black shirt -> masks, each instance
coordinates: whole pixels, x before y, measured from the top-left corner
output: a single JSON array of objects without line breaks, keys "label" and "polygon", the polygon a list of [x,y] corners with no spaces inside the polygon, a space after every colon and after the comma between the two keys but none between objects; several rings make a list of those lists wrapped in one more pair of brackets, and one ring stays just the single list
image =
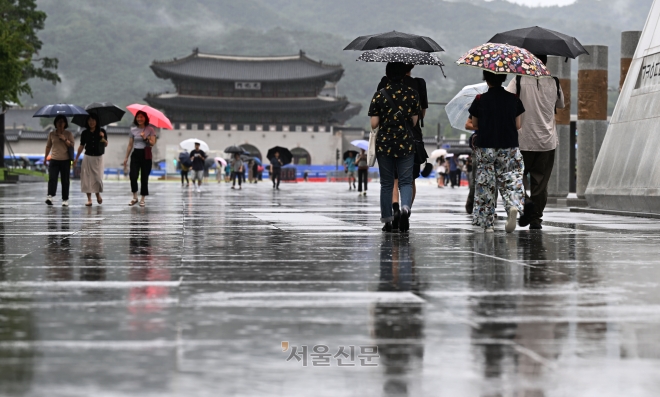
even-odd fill
[{"label": "black shirt", "polygon": [[281,168],[282,166],[281,160],[275,157],[274,157],[270,159],[271,166],[274,168]]},{"label": "black shirt", "polygon": [[[195,171],[202,171],[204,170],[205,160],[206,155],[204,151],[200,150],[194,150],[190,152],[190,156],[192,157],[192,169]],[[199,157],[194,155],[199,154]]]},{"label": "black shirt", "polygon": [[[80,145],[85,147],[85,155],[92,156],[100,156],[104,153],[101,153],[101,147],[106,148],[101,142],[101,137],[98,131],[93,133],[86,128],[81,134]],[[107,142],[107,134],[105,130],[101,129],[99,131],[103,133],[103,137]]]},{"label": "black shirt", "polygon": [[469,109],[470,115],[478,119],[478,129],[476,146],[484,148],[513,148],[519,146],[518,139],[518,132],[516,126],[516,117],[525,112],[523,104],[516,95],[508,92],[502,87],[491,87],[488,91],[480,96],[479,99],[475,99]]},{"label": "black shirt", "polygon": [[[423,134],[421,128],[423,125],[423,114],[421,110],[428,108],[428,97],[426,83],[423,78],[415,78],[406,75],[403,80],[404,84],[418,92],[419,98],[420,110],[418,122],[414,129],[416,136],[415,138],[419,140],[423,139]],[[388,76],[383,76],[377,88],[379,90],[385,87],[389,81]]]}]

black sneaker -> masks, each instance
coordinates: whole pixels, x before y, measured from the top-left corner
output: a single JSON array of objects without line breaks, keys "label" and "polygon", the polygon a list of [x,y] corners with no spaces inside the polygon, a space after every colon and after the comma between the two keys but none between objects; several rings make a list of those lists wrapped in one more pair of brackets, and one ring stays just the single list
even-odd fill
[{"label": "black sneaker", "polygon": [[399,230],[401,233],[408,232],[410,227],[409,219],[411,214],[410,209],[404,207],[401,211],[401,217],[399,225]]},{"label": "black sneaker", "polygon": [[393,216],[394,218],[392,222],[392,227],[394,230],[398,230],[400,226],[400,221],[401,213],[399,209],[395,209],[393,212]]},{"label": "black sneaker", "polygon": [[387,232],[392,232],[393,229],[392,222],[386,222],[383,227],[382,230],[382,231]]},{"label": "black sneaker", "polygon": [[46,204],[50,206],[53,205],[52,198],[52,196],[47,196],[47,198],[45,202]]},{"label": "black sneaker", "polygon": [[529,228],[531,230],[538,230],[542,229],[542,227],[541,222],[537,221],[535,221],[530,223]]}]

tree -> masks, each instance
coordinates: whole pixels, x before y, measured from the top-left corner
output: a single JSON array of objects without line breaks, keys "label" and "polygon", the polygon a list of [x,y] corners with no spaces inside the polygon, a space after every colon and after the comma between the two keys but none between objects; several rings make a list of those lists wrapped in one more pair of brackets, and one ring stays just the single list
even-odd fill
[{"label": "tree", "polygon": [[37,35],[38,31],[43,30],[46,17],[45,12],[37,11],[36,0],[0,0],[0,77],[0,104],[1,108],[0,123],[0,168],[4,168],[4,114],[6,110],[12,103],[19,104],[21,95],[33,95],[28,81],[33,78],[42,79],[56,84],[60,79],[56,72],[58,62],[57,58],[38,57],[43,44]]}]

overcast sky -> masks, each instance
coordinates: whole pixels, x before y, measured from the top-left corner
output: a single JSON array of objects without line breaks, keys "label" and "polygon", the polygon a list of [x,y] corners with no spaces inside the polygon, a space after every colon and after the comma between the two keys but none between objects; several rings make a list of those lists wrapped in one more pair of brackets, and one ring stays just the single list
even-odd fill
[{"label": "overcast sky", "polygon": [[566,5],[571,4],[575,2],[575,0],[506,0],[511,2],[523,5],[532,6],[547,6],[562,5]]}]

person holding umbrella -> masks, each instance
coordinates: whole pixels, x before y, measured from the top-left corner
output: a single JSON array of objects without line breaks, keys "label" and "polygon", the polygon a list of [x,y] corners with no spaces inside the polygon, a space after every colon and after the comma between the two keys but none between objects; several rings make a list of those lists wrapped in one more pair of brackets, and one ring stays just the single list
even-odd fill
[{"label": "person holding umbrella", "polygon": [[483,77],[490,89],[484,94],[476,97],[469,111],[472,118],[472,127],[478,131],[475,146],[477,172],[475,200],[473,212],[473,225],[483,227],[485,232],[493,232],[496,199],[495,194],[498,186],[504,200],[508,215],[505,231],[509,233],[515,230],[518,213],[524,214],[524,193],[522,177],[523,159],[518,147],[518,131],[521,125],[521,114],[525,112],[522,102],[514,95],[504,90],[502,84],[506,79],[506,75],[483,70]]},{"label": "person holding umbrella", "polygon": [[146,112],[141,110],[136,112],[134,120],[130,132],[130,136],[127,148],[126,155],[123,165],[126,169],[130,155],[130,173],[129,173],[133,197],[128,206],[133,206],[138,203],[138,177],[140,177],[140,197],[139,206],[144,208],[146,196],[149,195],[148,186],[149,175],[152,168],[152,163],[151,148],[156,142],[156,133],[153,127],[150,126],[149,118]]},{"label": "person holding umbrella", "polygon": [[270,168],[269,170],[273,184],[273,189],[279,190],[279,186],[281,181],[281,169],[283,164],[280,159],[280,155],[279,151],[275,151],[273,156],[270,160]]},{"label": "person holding umbrella", "polygon": [[80,173],[81,185],[81,191],[87,195],[87,202],[85,206],[92,206],[92,194],[96,195],[97,204],[102,204],[102,198],[100,194],[103,192],[103,178],[104,174],[103,155],[108,144],[106,131],[101,128],[99,117],[96,113],[89,113],[86,124],[87,128],[81,133],[80,142],[74,162],[76,164],[84,148],[85,155],[82,161],[81,174]]},{"label": "person holding umbrella", "polygon": [[358,179],[358,190],[359,194],[366,196],[367,192],[368,173],[369,169],[367,158],[367,154],[365,149],[361,149],[360,153],[356,159]]},{"label": "person holding umbrella", "polygon": [[[63,115],[55,116],[54,123],[55,129],[49,133],[45,150],[44,163],[48,162],[48,170],[49,174],[48,187],[48,193],[46,201],[46,205],[52,205],[55,194],[56,196],[58,179],[61,179],[62,189],[62,207],[69,207],[70,170],[72,158],[70,151],[74,146],[75,142],[73,134],[67,130],[68,126],[67,118]],[[51,156],[49,160],[49,153]]]},{"label": "person holding umbrella", "polygon": [[231,164],[232,168],[232,185],[231,189],[235,189],[236,179],[238,179],[239,190],[243,189],[242,188],[242,183],[244,176],[244,163],[239,153],[233,153],[233,159]]},{"label": "person holding umbrella", "polygon": [[206,153],[200,149],[200,143],[195,141],[195,149],[190,152],[190,159],[192,162],[192,166],[193,172],[192,176],[193,188],[195,187],[195,180],[197,180],[197,186],[196,190],[199,194],[201,191],[201,186],[203,181],[205,165]]},{"label": "person holding umbrella", "polygon": [[383,231],[392,232],[392,223],[395,219],[392,209],[392,193],[394,185],[395,171],[399,179],[399,189],[401,196],[401,207],[399,225],[399,231],[408,232],[413,193],[412,189],[414,157],[414,139],[410,125],[416,126],[421,109],[417,92],[403,83],[404,78],[408,71],[408,67],[402,63],[397,63],[391,69],[387,86],[375,93],[372,99],[368,114],[371,118],[371,126],[373,130],[378,129],[376,141],[376,154],[381,176],[381,190],[380,194],[381,220],[384,224]]},{"label": "person holding umbrella", "polygon": [[[517,76],[507,85],[506,90],[518,96],[526,110],[521,119],[522,128],[519,132],[520,148],[524,161],[525,167],[523,171],[526,197],[529,199],[526,214],[519,219],[520,227],[529,225],[530,229],[542,229],[541,223],[548,196],[548,183],[554,166],[555,152],[558,143],[555,118],[556,109],[561,109],[565,108],[563,92],[557,78],[537,79],[525,76]],[[543,63],[547,63],[547,55],[536,55]],[[531,196],[527,196],[528,189]]]}]

